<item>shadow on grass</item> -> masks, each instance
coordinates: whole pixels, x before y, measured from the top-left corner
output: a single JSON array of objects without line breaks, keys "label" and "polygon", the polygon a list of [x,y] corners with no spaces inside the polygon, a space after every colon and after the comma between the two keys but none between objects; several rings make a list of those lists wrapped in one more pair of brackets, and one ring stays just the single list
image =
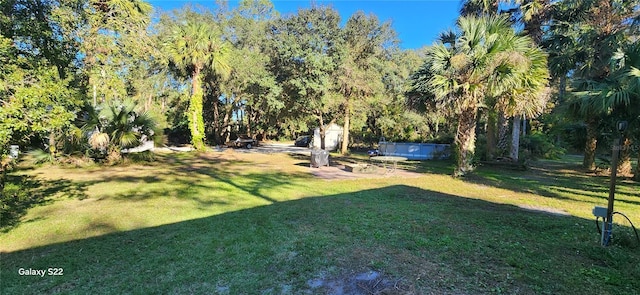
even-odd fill
[{"label": "shadow on grass", "polygon": [[[272,170],[266,171],[254,171],[256,163],[250,161],[229,159],[215,154],[202,154],[197,157],[192,159],[185,159],[167,160],[173,168],[171,172],[163,176],[176,177],[180,177],[180,184],[176,183],[178,186],[178,191],[194,187],[211,188],[202,183],[202,177],[209,178],[222,182],[231,186],[235,189],[252,196],[258,197],[272,203],[278,201],[266,195],[266,191],[272,190],[275,187],[279,187],[293,185],[293,179],[310,178],[308,174],[304,173]],[[260,167],[264,169],[268,167]]]},{"label": "shadow on grass", "polygon": [[[55,202],[59,196],[81,200],[87,198],[86,189],[96,184],[109,183],[127,184],[131,189],[124,192],[114,193],[108,191],[96,196],[99,200],[111,198],[142,201],[153,198],[174,198],[195,201],[202,209],[219,204],[226,204],[226,202],[205,197],[197,193],[206,190],[216,190],[231,193],[239,193],[261,198],[269,202],[277,202],[274,198],[268,196],[266,192],[280,186],[292,185],[292,180],[311,176],[302,173],[273,171],[263,172],[252,171],[256,163],[246,161],[232,160],[210,154],[192,155],[171,154],[167,156],[158,155],[155,162],[149,162],[144,165],[158,168],[154,175],[135,175],[135,170],[127,165],[107,167],[102,167],[95,171],[105,174],[94,180],[84,181],[63,179],[57,180],[48,180],[45,175],[20,175],[20,171],[27,171],[31,168],[16,171],[9,175],[0,210],[0,230],[6,233],[21,224],[21,219],[30,208]],[[216,186],[214,182],[208,180],[216,180],[232,187]],[[93,173],[90,169],[85,173]]]},{"label": "shadow on grass", "polygon": [[[636,266],[640,253],[619,247],[601,248],[597,242],[598,236],[591,221],[569,216],[553,215],[406,186],[392,186],[384,188],[284,202],[161,226],[107,235],[2,254],[2,289],[8,294],[37,293],[103,294],[124,293],[171,294],[258,294],[262,293],[321,294],[369,294],[362,287],[348,284],[357,274],[375,270],[388,280],[397,283],[385,292],[392,294],[474,294],[497,292],[512,294],[561,294],[632,293],[640,288],[639,270]],[[17,274],[20,268],[47,269],[53,267],[64,269],[64,276],[28,277]],[[88,227],[111,228],[109,224],[87,224]]]},{"label": "shadow on grass", "polygon": [[[134,190],[115,195],[114,198],[130,200],[143,200],[154,198],[170,197],[193,200],[203,207],[225,203],[204,198],[193,192],[199,189],[226,191],[230,193],[239,191],[252,196],[261,198],[269,202],[278,202],[264,192],[276,187],[292,185],[294,179],[310,177],[303,173],[271,171],[252,171],[256,164],[250,161],[229,159],[215,154],[201,154],[193,157],[167,156],[159,156],[155,164],[169,169],[160,169],[153,177],[117,176],[106,176],[102,180],[108,182],[152,183],[163,182],[163,187],[146,190]],[[222,186],[213,186],[209,179],[221,182],[232,187],[226,188]],[[171,187],[168,192],[166,183]]]},{"label": "shadow on grass", "polygon": [[11,174],[7,176],[7,184],[0,198],[0,232],[7,232],[19,224],[20,219],[26,214],[27,210],[33,207],[44,205],[51,203],[55,195],[63,194],[71,198],[82,199],[86,199],[86,183],[79,183],[68,180],[46,180],[32,176]]},{"label": "shadow on grass", "polygon": [[[571,157],[566,160],[542,160],[531,163],[529,169],[525,171],[516,171],[497,167],[479,166],[474,172],[462,179],[468,182],[512,190],[518,192],[531,193],[547,197],[559,199],[568,199],[582,202],[599,203],[605,202],[609,192],[609,177],[589,174],[581,170],[580,163],[575,162]],[[434,161],[408,162],[403,164],[398,168],[418,172],[445,175],[451,175],[455,164],[449,160],[438,160]],[[634,205],[640,205],[640,183],[629,180],[618,179],[617,194],[624,194],[629,197],[621,199],[615,201]]]},{"label": "shadow on grass", "polygon": [[[532,163],[528,171],[511,171],[507,174],[505,170],[501,170],[493,167],[480,167],[475,174],[467,179],[469,181],[508,189],[520,192],[527,192],[558,199],[566,199],[590,203],[601,203],[607,199],[609,191],[609,177],[593,175],[583,172],[578,164],[559,161],[548,161],[543,160]],[[617,189],[618,194],[626,194],[627,198],[619,198],[615,201],[634,205],[640,205],[640,183],[629,181],[622,182],[619,179]]]},{"label": "shadow on grass", "polygon": [[[609,192],[609,176],[594,175],[581,170],[581,157],[571,156],[566,156],[560,160],[542,160],[531,163],[529,169],[525,171],[518,171],[496,167],[486,166],[479,166],[474,172],[462,179],[468,182],[512,190],[516,192],[531,193],[552,198],[599,204],[605,203]],[[455,166],[453,160],[427,160],[425,161],[407,161],[398,163],[398,168],[412,172],[445,175],[451,175]],[[616,190],[618,195],[623,194],[628,197],[615,199],[618,202],[634,205],[640,205],[640,183],[627,179],[619,179]],[[368,160],[362,155],[347,156],[336,155],[334,158],[337,163],[354,163]]]}]

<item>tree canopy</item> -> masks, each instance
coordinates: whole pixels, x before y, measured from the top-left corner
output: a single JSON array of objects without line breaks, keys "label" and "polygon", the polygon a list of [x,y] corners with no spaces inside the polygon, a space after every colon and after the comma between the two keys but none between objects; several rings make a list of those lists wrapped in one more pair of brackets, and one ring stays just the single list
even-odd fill
[{"label": "tree canopy", "polygon": [[[319,127],[323,138],[325,127],[331,123],[343,125],[342,153],[355,146],[370,147],[381,137],[393,140],[454,143],[458,155],[457,176],[473,171],[474,161],[504,157],[519,160],[520,134],[539,133],[550,146],[585,148],[585,167],[594,168],[596,149],[614,120],[626,120],[636,127],[639,95],[637,53],[639,1],[591,0],[463,1],[455,30],[442,33],[439,43],[416,50],[401,49],[392,23],[360,11],[344,17],[332,7],[314,4],[289,15],[280,15],[269,0],[245,0],[232,7],[221,1],[210,9],[189,6],[170,12],[154,11],[151,5],[141,0],[8,0],[0,3],[0,154],[7,154],[8,145],[47,149],[53,157],[89,153],[90,143],[72,144],[70,138],[89,140],[93,133],[79,129],[91,108],[126,110],[124,117],[132,122],[149,114],[160,129],[166,129],[166,144],[189,144],[202,151],[244,134],[257,139],[283,138],[292,139]],[[632,143],[639,140],[636,130],[627,137]],[[584,131],[566,134],[566,127]],[[484,151],[476,154],[476,144]]]}]

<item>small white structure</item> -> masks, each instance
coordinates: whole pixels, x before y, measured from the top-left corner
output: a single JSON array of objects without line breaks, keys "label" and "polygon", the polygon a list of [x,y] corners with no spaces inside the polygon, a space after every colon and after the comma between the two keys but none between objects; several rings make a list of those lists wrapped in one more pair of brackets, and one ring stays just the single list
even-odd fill
[{"label": "small white structure", "polygon": [[18,145],[10,145],[10,149],[9,158],[14,159],[14,160],[18,158],[20,152],[19,147]]},{"label": "small white structure", "polygon": [[[343,128],[335,123],[325,126],[325,150],[331,151],[335,150],[339,147],[342,140],[343,132]],[[321,145],[320,128],[318,127],[314,129],[313,140],[310,147],[316,149],[320,149]]]}]

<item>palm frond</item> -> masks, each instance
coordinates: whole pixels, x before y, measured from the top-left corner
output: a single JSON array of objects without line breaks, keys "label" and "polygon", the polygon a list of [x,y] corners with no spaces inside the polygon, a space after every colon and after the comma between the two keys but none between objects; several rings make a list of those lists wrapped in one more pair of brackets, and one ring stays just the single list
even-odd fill
[{"label": "palm frond", "polygon": [[111,142],[109,135],[106,133],[98,132],[94,132],[89,138],[88,142],[91,147],[95,149],[106,149],[109,145]]},{"label": "palm frond", "polygon": [[119,147],[122,148],[131,148],[139,145],[140,143],[140,135],[132,130],[125,130],[127,131],[118,132],[116,136],[118,136]]}]

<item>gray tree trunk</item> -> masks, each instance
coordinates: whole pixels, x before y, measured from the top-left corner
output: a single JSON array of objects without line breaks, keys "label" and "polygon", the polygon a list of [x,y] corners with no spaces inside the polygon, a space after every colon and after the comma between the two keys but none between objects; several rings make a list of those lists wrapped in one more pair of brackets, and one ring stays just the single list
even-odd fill
[{"label": "gray tree trunk", "polygon": [[592,171],[596,169],[595,162],[596,150],[597,146],[598,124],[595,119],[591,119],[586,122],[587,139],[586,140],[584,156],[583,163],[583,168],[589,171]]},{"label": "gray tree trunk", "polygon": [[93,85],[93,107],[96,107],[97,103],[97,89],[95,83]]},{"label": "gray tree trunk", "polygon": [[322,114],[321,114],[319,118],[320,125],[319,127],[319,131],[320,137],[321,143],[320,141],[321,147],[319,147],[323,150],[325,150],[326,145],[325,144],[326,130],[326,126],[325,126]]},{"label": "gray tree trunk", "polygon": [[632,165],[631,161],[632,155],[631,156],[632,148],[632,141],[628,137],[623,139],[621,146],[619,162],[618,163],[618,175],[630,175],[632,172]]},{"label": "gray tree trunk", "polygon": [[460,115],[455,141],[457,157],[457,166],[454,172],[454,176],[463,176],[473,171],[474,170],[473,161],[475,150],[477,115],[478,110],[476,106],[470,106],[463,110]]},{"label": "gray tree trunk", "polygon": [[634,176],[634,180],[639,181],[640,181],[640,149],[638,149],[638,152],[637,163]]},{"label": "gray tree trunk", "polygon": [[495,111],[490,110],[487,115],[488,116],[487,120],[486,135],[487,140],[486,145],[486,160],[493,160],[495,157],[497,144],[496,135],[497,115]]},{"label": "gray tree trunk", "polygon": [[505,156],[509,147],[509,137],[508,133],[509,129],[509,122],[503,112],[498,113],[498,137],[497,156]]},{"label": "gray tree trunk", "polygon": [[521,117],[519,116],[514,116],[513,119],[512,139],[511,142],[510,156],[514,161],[518,161],[519,157],[518,158],[519,150],[519,141],[520,135],[521,121]]},{"label": "gray tree trunk", "polygon": [[345,109],[345,116],[343,130],[343,134],[341,150],[341,154],[346,154],[348,150],[349,136],[350,121],[350,117],[351,107],[349,102],[347,102]]}]

